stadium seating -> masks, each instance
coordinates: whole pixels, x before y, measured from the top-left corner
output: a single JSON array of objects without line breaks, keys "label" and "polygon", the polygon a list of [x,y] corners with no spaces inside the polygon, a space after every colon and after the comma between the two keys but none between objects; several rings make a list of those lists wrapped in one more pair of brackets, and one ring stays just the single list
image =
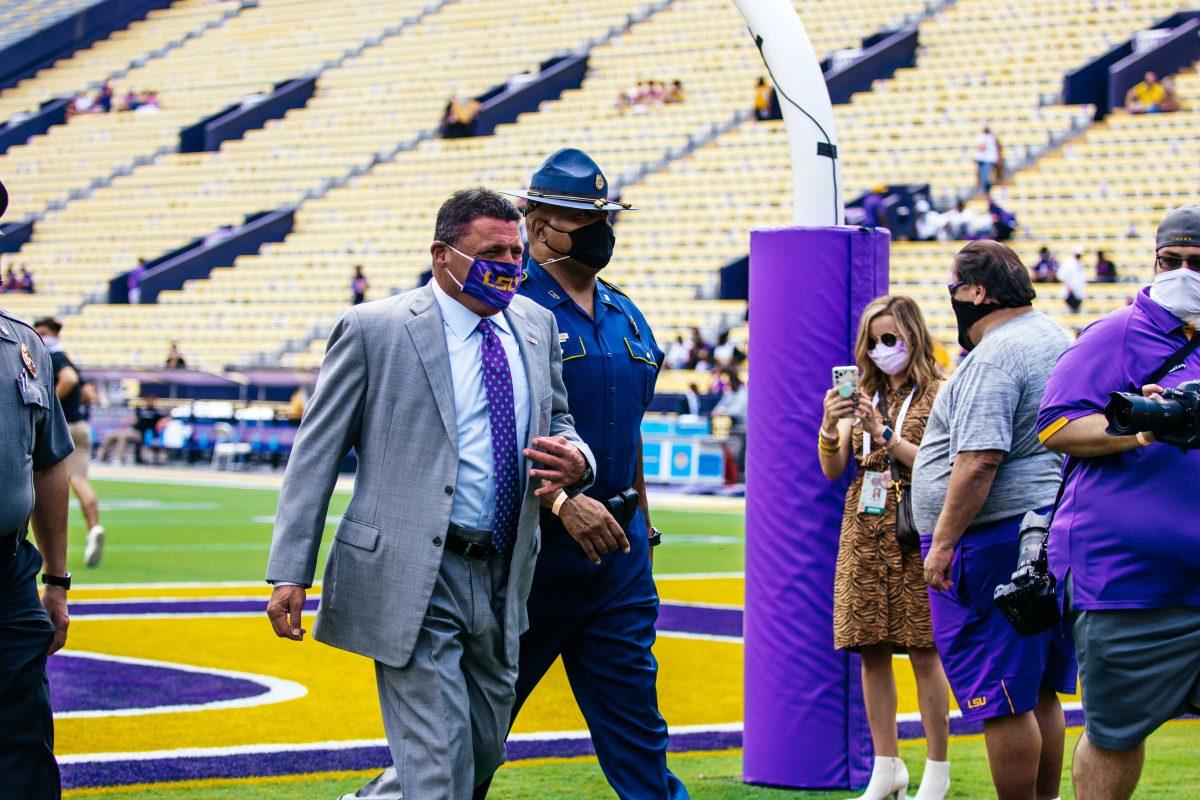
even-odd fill
[{"label": "stadium seating", "polygon": [[[1002,4],[980,0],[963,0],[921,24],[918,65],[855,96],[850,104],[836,107],[846,198],[858,197],[876,183],[930,183],[947,198],[971,194],[976,172],[970,156],[976,133],[986,123],[995,129],[1015,163],[1069,137],[1091,120],[1091,108],[1043,105],[1043,101],[1059,91],[1063,73],[1174,10],[1178,4],[1164,0],[1133,2],[1097,13],[1089,0],[1067,0],[1049,5],[1026,0]],[[638,265],[615,265],[613,278],[636,286],[681,281],[715,282],[717,267],[746,252],[746,232],[752,228],[791,224],[790,165],[783,122],[745,123],[628,190],[625,198],[656,212],[621,220],[621,246],[643,254]],[[948,352],[957,352],[954,321],[944,294],[952,256],[961,244],[924,244],[897,242],[892,249],[893,291],[916,295]],[[1071,327],[1123,301],[1128,288],[1093,289],[1094,300],[1078,321],[1067,317],[1055,287],[1043,290],[1042,307]],[[1045,203],[1037,210],[1013,203],[1022,224],[1040,228],[1039,214],[1059,215]],[[984,30],[993,46],[963,53],[963,41],[979,41]],[[1017,248],[1028,258],[1041,242],[1021,239]],[[998,192],[1003,203],[1024,184],[1019,173],[1011,193]]]},{"label": "stadium seating", "polygon": [[0,51],[35,34],[40,30],[70,15],[97,3],[100,0],[6,0],[0,3]]},{"label": "stadium seating", "polygon": [[117,31],[87,48],[62,59],[0,94],[0,121],[8,120],[21,113],[33,112],[48,100],[73,96],[105,78],[129,67],[137,59],[166,46],[180,41],[189,34],[216,20],[239,5],[232,0],[213,2],[209,0],[178,0],[168,8],[152,11],[142,20],[133,23],[126,29]]},{"label": "stadium seating", "polygon": [[[261,257],[239,259],[237,267],[163,297],[157,309],[87,307],[78,321],[101,350],[90,355],[107,363],[156,363],[164,341],[177,338],[195,363],[215,366],[246,361],[255,351],[271,358],[284,343],[321,337],[347,299],[348,274],[355,263],[362,263],[375,288],[372,294],[410,288],[426,265],[432,215],[440,201],[455,188],[481,182],[491,186],[518,186],[550,149],[571,144],[587,147],[603,162],[612,179],[630,178],[746,108],[759,59],[734,8],[723,0],[682,0],[592,53],[591,70],[585,86],[499,130],[496,136],[467,140],[431,140],[301,208],[296,230],[284,244],[268,246]],[[346,67],[321,76],[321,91],[309,108],[262,132],[262,139],[298,134],[298,125],[319,102],[383,91],[367,82],[395,79],[397,69],[414,70],[412,48],[389,50],[387,43],[376,50],[388,69],[351,75]],[[696,325],[718,327],[741,318],[741,305],[694,301],[695,286],[669,286],[640,298],[656,324],[674,330]],[[833,21],[818,46],[829,50],[852,45],[884,24],[921,10],[921,3],[880,4],[874,13],[847,16],[832,2],[810,2],[811,11]],[[686,102],[622,116],[615,108],[616,96],[640,79],[683,80],[687,90]],[[424,128],[437,118],[439,104],[456,80],[462,88],[470,63],[461,59],[441,89],[407,101],[432,104],[423,111]],[[317,131],[322,159],[352,136],[333,119]],[[394,141],[395,131],[379,133],[376,102],[357,129],[369,141]],[[196,308],[219,302],[228,333],[201,322]],[[231,162],[230,180],[258,180],[274,188],[278,175],[246,176],[243,161]],[[635,7],[615,6],[595,23],[614,24]],[[454,42],[446,46],[465,52],[466,38],[446,24]],[[549,44],[562,37],[552,27],[541,38]],[[196,211],[188,207],[179,222],[185,229]],[[530,39],[528,17],[518,15],[525,39]],[[511,66],[489,79],[494,84],[515,70]],[[287,309],[277,308],[281,290],[290,297]],[[232,156],[240,147],[230,142],[221,153]],[[457,9],[449,5],[437,18],[440,22]],[[299,355],[296,364],[311,364],[315,357]],[[119,337],[102,335],[118,329],[133,335]]]}]

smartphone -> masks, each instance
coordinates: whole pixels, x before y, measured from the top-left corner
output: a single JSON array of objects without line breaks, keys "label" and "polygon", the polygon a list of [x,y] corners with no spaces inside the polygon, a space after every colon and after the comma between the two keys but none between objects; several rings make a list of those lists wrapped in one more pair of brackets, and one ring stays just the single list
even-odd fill
[{"label": "smartphone", "polygon": [[[855,364],[848,366],[838,366],[833,368],[832,373],[833,387],[837,389],[840,397],[847,399],[854,397],[858,390],[860,377],[858,368]],[[854,413],[843,415],[843,419],[853,418]]]}]

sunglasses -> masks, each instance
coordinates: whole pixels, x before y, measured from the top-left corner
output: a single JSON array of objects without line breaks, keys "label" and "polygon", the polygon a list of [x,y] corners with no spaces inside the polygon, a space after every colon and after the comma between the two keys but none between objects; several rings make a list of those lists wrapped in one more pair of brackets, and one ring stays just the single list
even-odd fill
[{"label": "sunglasses", "polygon": [[878,340],[872,336],[868,336],[868,350],[874,350],[879,342],[888,347],[895,347],[898,341],[902,341],[902,338],[893,333],[888,332],[881,335]]},{"label": "sunglasses", "polygon": [[1200,255],[1192,256],[1185,258],[1175,256],[1163,255],[1159,255],[1156,260],[1165,270],[1170,271],[1176,270],[1186,265],[1189,270],[1200,272]]},{"label": "sunglasses", "polygon": [[950,283],[946,286],[952,299],[957,290],[964,285],[966,285],[966,282],[961,280]]}]

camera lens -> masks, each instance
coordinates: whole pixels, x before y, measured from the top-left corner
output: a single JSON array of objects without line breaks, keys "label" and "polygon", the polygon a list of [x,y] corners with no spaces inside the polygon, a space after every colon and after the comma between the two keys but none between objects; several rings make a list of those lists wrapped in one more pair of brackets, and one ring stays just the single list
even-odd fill
[{"label": "camera lens", "polygon": [[1110,401],[1105,410],[1105,415],[1110,425],[1109,432],[1114,435],[1132,435],[1142,431],[1153,431],[1157,433],[1172,434],[1186,432],[1187,424],[1182,405],[1179,401],[1169,399],[1157,400],[1130,393],[1119,393],[1115,392],[1110,395]]}]

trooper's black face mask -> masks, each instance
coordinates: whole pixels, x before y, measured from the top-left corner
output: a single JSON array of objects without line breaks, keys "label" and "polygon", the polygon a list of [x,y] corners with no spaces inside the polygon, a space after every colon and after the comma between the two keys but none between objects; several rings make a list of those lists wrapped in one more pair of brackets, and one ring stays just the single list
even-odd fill
[{"label": "trooper's black face mask", "polygon": [[554,252],[577,261],[595,270],[600,270],[607,266],[611,259],[615,245],[615,233],[607,219],[602,218],[569,232],[556,228],[548,222],[544,223],[554,231],[567,234],[571,240],[571,247],[565,252],[556,249],[547,242],[547,246]]}]

